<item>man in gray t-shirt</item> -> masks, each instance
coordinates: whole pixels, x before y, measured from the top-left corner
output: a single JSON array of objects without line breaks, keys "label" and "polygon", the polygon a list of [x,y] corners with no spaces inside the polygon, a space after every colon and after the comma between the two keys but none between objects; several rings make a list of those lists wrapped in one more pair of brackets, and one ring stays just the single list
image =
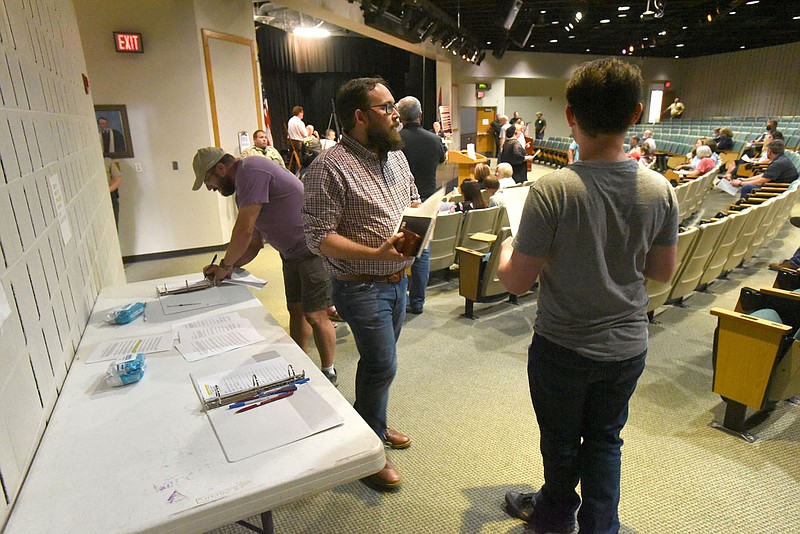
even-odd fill
[{"label": "man in gray t-shirt", "polygon": [[[678,207],[670,184],[663,177],[628,160],[622,148],[626,129],[641,116],[641,75],[637,67],[612,58],[585,63],[574,73],[567,86],[567,120],[581,149],[581,161],[537,180],[530,190],[516,237],[503,243],[499,269],[500,279],[511,293],[524,293],[540,277],[540,291],[534,337],[529,350],[528,371],[531,396],[538,423],[545,482],[536,494],[506,493],[507,513],[528,522],[538,532],[573,532],[576,516],[582,532],[615,533],[620,529],[617,511],[620,494],[620,434],[628,416],[628,403],[644,366],[647,349],[647,295],[643,285],[645,278],[668,282],[674,271],[677,246]],[[574,489],[581,483],[581,497]]]}]

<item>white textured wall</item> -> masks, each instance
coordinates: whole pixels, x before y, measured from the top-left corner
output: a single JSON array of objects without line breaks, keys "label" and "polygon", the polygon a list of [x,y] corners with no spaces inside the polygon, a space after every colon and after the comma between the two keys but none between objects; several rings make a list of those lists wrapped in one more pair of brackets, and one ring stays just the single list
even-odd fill
[{"label": "white textured wall", "polygon": [[[0,182],[0,354],[0,523],[3,524],[56,401],[98,293],[102,286],[125,282],[91,98],[85,93],[81,76],[86,70],[73,5],[67,0],[4,1],[0,14]],[[60,198],[55,198],[50,185],[60,185]],[[8,300],[8,317],[3,311],[3,300]]]}]

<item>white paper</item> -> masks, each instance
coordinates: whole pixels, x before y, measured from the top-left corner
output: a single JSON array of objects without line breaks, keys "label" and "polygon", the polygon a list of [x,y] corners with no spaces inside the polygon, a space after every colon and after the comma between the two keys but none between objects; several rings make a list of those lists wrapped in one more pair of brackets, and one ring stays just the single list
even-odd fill
[{"label": "white paper", "polygon": [[173,332],[177,332],[182,329],[192,329],[228,325],[234,325],[244,321],[251,324],[239,314],[235,312],[208,317],[204,319],[175,324],[172,328]]},{"label": "white paper", "polygon": [[93,363],[111,360],[126,356],[135,353],[143,353],[147,354],[168,351],[172,349],[173,335],[170,331],[169,333],[157,335],[108,341],[98,345],[87,359],[86,363]]},{"label": "white paper", "polygon": [[[289,369],[289,364],[283,357],[279,356],[264,361],[244,366],[207,376],[196,378],[197,388],[203,401],[208,401],[217,397],[217,390],[220,396],[225,396],[245,391],[257,385],[264,385],[287,379],[291,376]],[[295,370],[299,374],[303,370]]]},{"label": "white paper", "polygon": [[717,188],[731,195],[731,196],[735,196],[739,194],[739,187],[733,186],[729,180],[722,178],[724,179],[720,179],[716,185],[716,189]]},{"label": "white paper", "polygon": [[226,352],[252,344],[266,339],[252,327],[239,327],[234,329],[224,328],[217,332],[191,340],[179,342],[176,346],[186,360],[191,362]]},{"label": "white paper", "polygon": [[467,146],[467,153],[468,157],[474,160],[476,159],[475,143],[468,143]]},{"label": "white paper", "polygon": [[235,268],[231,275],[230,279],[223,280],[223,283],[227,284],[242,285],[257,289],[262,289],[268,283],[264,280],[255,276],[247,270],[240,268]]},{"label": "white paper", "polygon": [[741,158],[741,160],[747,162],[751,162],[752,160],[747,154],[743,154]]}]

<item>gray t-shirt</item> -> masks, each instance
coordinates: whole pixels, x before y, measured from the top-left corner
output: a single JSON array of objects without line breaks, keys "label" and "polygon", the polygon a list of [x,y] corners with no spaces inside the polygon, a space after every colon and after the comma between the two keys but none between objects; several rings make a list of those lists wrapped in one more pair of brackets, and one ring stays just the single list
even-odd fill
[{"label": "gray t-shirt", "polygon": [[592,359],[611,361],[625,360],[641,354],[647,347],[647,294],[643,284],[645,259],[652,245],[672,246],[677,242],[678,208],[672,187],[664,177],[639,165],[635,160],[614,163],[580,162],[540,178],[530,189],[514,244],[516,250],[530,256],[546,258],[540,277],[540,293],[534,330],[549,340]]}]

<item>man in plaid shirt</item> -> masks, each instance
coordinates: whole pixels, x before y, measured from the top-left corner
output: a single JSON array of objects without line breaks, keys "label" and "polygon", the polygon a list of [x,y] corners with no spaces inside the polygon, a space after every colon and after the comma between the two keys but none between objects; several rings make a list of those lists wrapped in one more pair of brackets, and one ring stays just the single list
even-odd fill
[{"label": "man in plaid shirt", "polygon": [[[326,265],[333,276],[333,300],[340,315],[350,325],[360,356],[355,383],[356,397],[354,408],[391,449],[405,449],[412,443],[409,437],[386,426],[389,389],[397,368],[396,344],[405,315],[407,282],[404,269],[413,263],[413,258],[402,255],[397,249],[403,235],[395,232],[405,207],[418,204],[419,195],[406,158],[400,150],[402,141],[397,130],[399,119],[394,99],[384,80],[377,78],[359,78],[345,83],[337,92],[336,107],[345,134],[339,144],[324,152],[311,164],[304,178],[303,222],[309,249],[325,258]],[[399,487],[402,478],[387,457],[384,469],[363,480],[375,489],[390,490]]]}]

